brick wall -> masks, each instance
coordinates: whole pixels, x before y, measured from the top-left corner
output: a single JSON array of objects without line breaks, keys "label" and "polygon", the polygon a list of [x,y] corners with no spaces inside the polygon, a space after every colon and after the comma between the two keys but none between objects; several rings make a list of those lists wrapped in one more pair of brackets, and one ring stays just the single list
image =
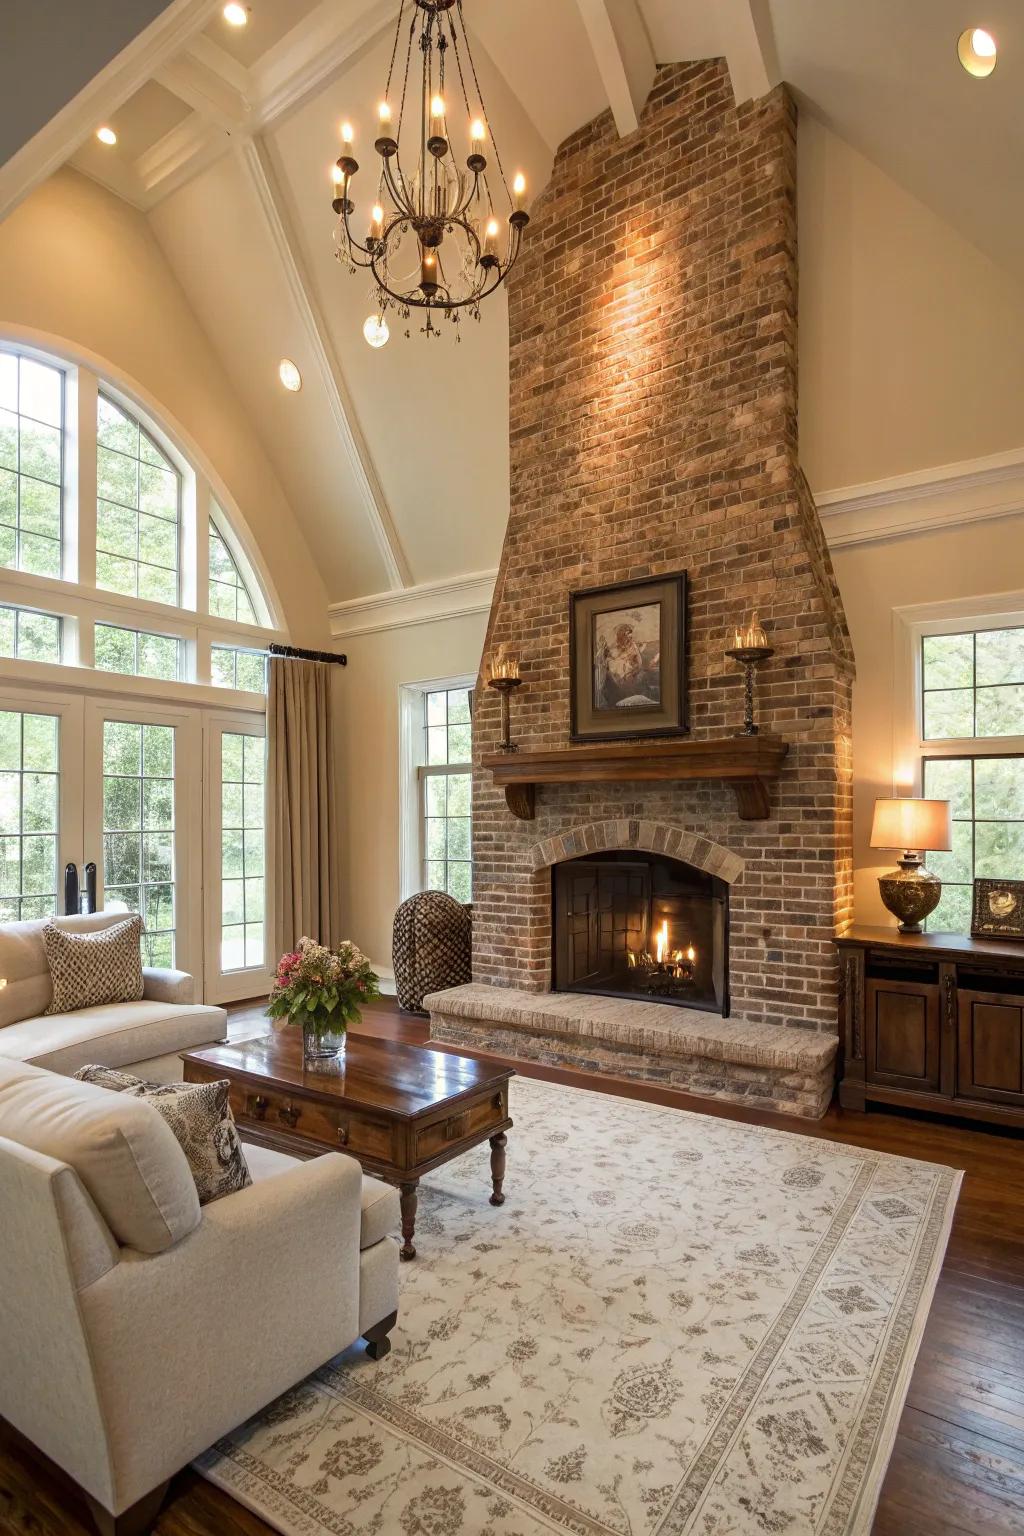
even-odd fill
[{"label": "brick wall", "polygon": [[732,628],[757,610],[777,650],[758,683],[760,723],[792,743],[767,822],[739,821],[731,790],[715,784],[540,787],[534,823],[513,819],[478,759],[499,740],[498,699],[490,689],[476,692],[474,790],[474,978],[546,991],[550,984],[550,869],[533,867],[530,851],[543,839],[606,819],[645,818],[705,837],[741,856],[744,870],[731,888],[731,984],[734,1016],[832,1030],[836,1023],[836,971],[830,938],[851,907],[850,642],[821,526],[797,459],[795,108],[785,89],[736,109],[724,63],[712,61],[661,69],[637,132],[620,140],[607,113],[572,136],[558,151],[551,181],[533,209],[522,260],[509,286],[511,358],[511,512],[483,657],[503,641],[522,656],[525,684],[513,701],[513,733],[523,749],[569,746],[568,592],[683,568],[689,572],[689,720],[694,738],[734,732],[742,722],[742,678],[723,652]]}]

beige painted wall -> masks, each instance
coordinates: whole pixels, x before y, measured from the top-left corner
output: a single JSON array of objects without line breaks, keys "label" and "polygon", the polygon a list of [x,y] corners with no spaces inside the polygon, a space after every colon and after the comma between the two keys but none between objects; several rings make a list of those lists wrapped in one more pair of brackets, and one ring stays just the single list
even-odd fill
[{"label": "beige painted wall", "polygon": [[348,854],[343,879],[343,911],[348,934],[382,970],[391,971],[391,927],[400,892],[400,688],[405,684],[477,674],[486,626],[486,614],[478,613],[343,639],[338,643],[348,656],[348,666],[340,676],[338,749],[343,811],[343,837]]},{"label": "beige painted wall", "polygon": [[812,489],[817,493],[1024,446],[1024,287],[814,117],[802,114],[798,133],[798,190],[800,266],[800,453]]},{"label": "beige painted wall", "polygon": [[874,798],[893,794],[895,778],[903,779],[907,764],[893,761],[896,712],[904,708],[904,701],[894,696],[893,608],[1024,590],[1024,513],[968,526],[834,551],[833,557],[859,667],[853,708],[855,920],[890,925],[893,921],[880,902],[876,878],[895,863],[894,855],[868,847]]},{"label": "beige painted wall", "polygon": [[73,170],[56,173],[0,225],[0,321],[50,333],[100,356],[135,381],[190,433],[233,495],[273,577],[292,639],[319,647],[327,642],[327,593],[300,528],[229,380],[160,250],[144,216]]}]

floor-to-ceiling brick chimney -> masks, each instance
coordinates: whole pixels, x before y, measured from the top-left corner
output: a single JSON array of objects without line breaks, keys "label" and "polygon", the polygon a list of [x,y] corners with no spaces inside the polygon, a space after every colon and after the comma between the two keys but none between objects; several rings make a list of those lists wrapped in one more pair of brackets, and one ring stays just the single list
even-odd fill
[{"label": "floor-to-ceiling brick chimney", "polygon": [[730,788],[717,783],[546,786],[538,791],[535,822],[514,819],[479,760],[499,739],[498,699],[486,688],[476,694],[474,797],[474,980],[542,992],[551,985],[551,863],[562,856],[609,847],[657,847],[730,880],[730,969],[733,1017],[833,1032],[836,1024],[836,973],[830,937],[851,906],[850,697],[854,666],[843,611],[817,515],[797,458],[795,107],[785,88],[737,108],[722,60],[661,68],[638,131],[621,140],[606,113],[562,144],[550,183],[537,201],[509,293],[511,356],[511,511],[484,655],[502,643],[521,656],[525,684],[514,701],[514,733],[523,750],[569,746],[568,595],[571,591],[685,568],[689,577],[689,723],[693,738],[734,733],[742,722],[742,676],[724,653],[733,629],[757,610],[777,653],[758,678],[759,721],[791,744],[767,821],[741,821]]}]

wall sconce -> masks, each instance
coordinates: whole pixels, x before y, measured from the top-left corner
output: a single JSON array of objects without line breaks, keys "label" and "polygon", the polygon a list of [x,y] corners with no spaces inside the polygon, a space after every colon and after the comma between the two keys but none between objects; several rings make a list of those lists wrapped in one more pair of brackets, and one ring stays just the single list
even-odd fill
[{"label": "wall sconce", "polygon": [[744,725],[742,734],[747,735],[759,734],[754,714],[754,680],[756,670],[774,655],[774,649],[769,645],[767,636],[755,613],[746,629],[735,629],[733,646],[726,651],[727,655],[744,667]]},{"label": "wall sconce", "polygon": [[511,741],[510,726],[510,695],[522,685],[519,658],[508,653],[506,648],[503,644],[498,649],[491,664],[487,685],[500,693],[501,699],[501,724],[502,738],[498,745],[500,752],[511,753],[518,751],[518,747]]}]

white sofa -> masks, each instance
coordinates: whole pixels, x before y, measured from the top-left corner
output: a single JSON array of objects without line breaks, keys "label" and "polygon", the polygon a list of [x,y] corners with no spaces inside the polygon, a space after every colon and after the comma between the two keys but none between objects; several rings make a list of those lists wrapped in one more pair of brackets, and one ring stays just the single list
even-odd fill
[{"label": "white sofa", "polygon": [[[181,1051],[208,1045],[225,1038],[227,1013],[218,1006],[194,1003],[193,977],[178,970],[143,968],[144,995],[141,1001],[100,1006],[51,1015],[44,1013],[52,1000],[52,988],[42,937],[44,919],[0,924],[0,978],[7,982],[0,992],[0,1055],[69,1075],[88,1063],[127,1068],[147,1080],[166,1082],[182,1079]],[[73,932],[95,932],[125,919],[122,911],[45,919]]]},{"label": "white sofa", "polygon": [[0,1414],[68,1472],[87,1494],[102,1532],[148,1531],[170,1476],[219,1438],[363,1334],[374,1359],[387,1352],[398,1305],[398,1251],[388,1233],[400,1222],[396,1191],[362,1174],[357,1161],[335,1153],[305,1163],[253,1145],[245,1149],[254,1184],[200,1208],[186,1158],[164,1120],[151,1104],[0,1056]]}]

